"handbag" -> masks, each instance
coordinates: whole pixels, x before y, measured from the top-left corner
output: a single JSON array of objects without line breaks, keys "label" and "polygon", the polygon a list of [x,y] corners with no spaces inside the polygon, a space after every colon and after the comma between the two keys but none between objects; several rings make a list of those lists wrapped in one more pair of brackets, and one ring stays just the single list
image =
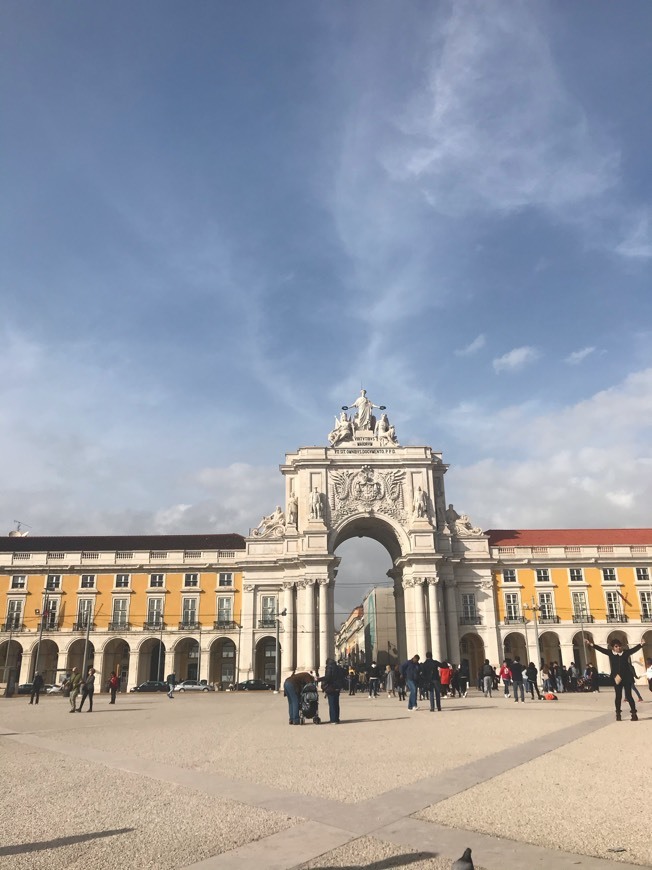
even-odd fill
[{"label": "handbag", "polygon": [[618,673],[616,676],[615,674],[614,681],[616,685],[618,685],[622,682],[622,678],[621,677]]}]

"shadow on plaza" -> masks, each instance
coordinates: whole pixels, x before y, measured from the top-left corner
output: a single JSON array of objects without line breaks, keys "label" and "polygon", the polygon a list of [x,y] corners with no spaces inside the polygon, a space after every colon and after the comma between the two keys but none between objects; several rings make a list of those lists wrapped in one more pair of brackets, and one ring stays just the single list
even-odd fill
[{"label": "shadow on plaza", "polygon": [[31,852],[42,851],[85,842],[92,840],[109,837],[134,831],[133,827],[113,830],[94,832],[86,834],[68,836],[59,838],[53,840],[7,846],[0,847],[0,856],[26,854]]},{"label": "shadow on plaza", "polygon": [[320,865],[313,870],[392,870],[392,868],[401,868],[420,861],[438,857],[438,853],[426,852],[420,852],[394,856],[378,861],[363,865],[358,864],[354,865],[348,865],[335,867],[334,865]]},{"label": "shadow on plaza", "polygon": [[[406,716],[398,716],[400,717],[378,718],[342,719],[340,724],[350,724],[371,723],[389,721],[398,721],[402,719],[406,719],[411,718]],[[331,724],[326,721],[322,724]]]}]

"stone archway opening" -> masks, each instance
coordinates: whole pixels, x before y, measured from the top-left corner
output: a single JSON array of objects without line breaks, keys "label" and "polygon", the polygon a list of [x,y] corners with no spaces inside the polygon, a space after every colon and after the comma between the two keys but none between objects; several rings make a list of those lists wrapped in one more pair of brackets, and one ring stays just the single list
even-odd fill
[{"label": "stone archway opening", "polygon": [[620,641],[621,645],[625,648],[629,647],[628,637],[626,633],[622,630],[618,629],[610,632],[607,639],[607,646],[609,646],[615,641]]},{"label": "stone archway opening", "polygon": [[199,642],[195,638],[187,637],[178,642],[174,648],[174,671],[177,681],[181,682],[188,679],[194,680],[198,679],[199,663]]},{"label": "stone archway opening", "polygon": [[165,644],[161,642],[159,638],[149,638],[138,648],[137,679],[137,685],[149,680],[163,681],[164,677],[166,650]]},{"label": "stone archway opening", "polygon": [[254,678],[263,680],[273,686],[276,684],[276,637],[266,636],[259,639],[256,644],[255,659]]},{"label": "stone archway opening", "polygon": [[[86,662],[85,667],[87,672],[89,667],[95,667],[95,647],[90,640],[87,644],[85,638],[79,638],[70,645],[67,655],[67,669],[69,673],[73,667],[77,667],[80,673],[83,673],[84,665],[84,653],[86,649]],[[100,680],[95,680],[98,687]]]},{"label": "stone archway opening", "polygon": [[539,637],[539,647],[541,654],[541,660],[549,664],[556,662],[560,665],[563,665],[560,642],[558,635],[554,632],[545,631]]},{"label": "stone archway opening", "polygon": [[225,690],[236,681],[236,673],[237,651],[235,642],[229,638],[221,638],[213,642],[210,648],[209,669],[209,682],[214,683],[216,687]]},{"label": "stone archway opening", "polygon": [[23,647],[19,642],[12,639],[0,643],[0,682],[7,684],[8,689],[8,693],[12,693],[13,688],[19,681],[20,673],[23,657]]},{"label": "stone archway opening", "polygon": [[480,636],[474,633],[467,633],[460,639],[460,655],[461,665],[466,660],[468,664],[470,678],[469,685],[474,686],[480,685],[480,681],[481,669],[484,663],[486,657],[485,650],[485,646]]},{"label": "stone archway opening", "polygon": [[508,660],[513,660],[518,656],[522,663],[529,661],[525,639],[524,635],[517,632],[512,632],[504,638],[504,658]]},{"label": "stone archway opening", "polygon": [[103,663],[102,672],[105,678],[105,684],[111,672],[115,672],[119,679],[120,683],[120,692],[126,691],[127,687],[129,672],[130,650],[129,645],[126,640],[119,638],[113,638],[105,647],[103,653]]},{"label": "stone archway opening", "polygon": [[585,639],[593,642],[593,636],[591,632],[585,631],[583,633],[580,631],[575,634],[572,639],[573,655],[573,660],[583,675],[589,660],[587,653],[589,652],[584,641]]},{"label": "stone archway opening", "polygon": [[50,683],[55,684],[57,681],[57,669],[59,649],[57,644],[53,641],[49,639],[44,639],[39,643],[38,640],[32,651],[31,657],[30,676],[33,677],[34,673],[38,670],[42,676],[45,683]]}]

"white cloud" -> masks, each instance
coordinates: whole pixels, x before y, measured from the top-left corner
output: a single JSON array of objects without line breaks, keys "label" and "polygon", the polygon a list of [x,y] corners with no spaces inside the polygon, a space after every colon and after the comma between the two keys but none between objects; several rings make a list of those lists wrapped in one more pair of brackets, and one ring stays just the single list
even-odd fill
[{"label": "white cloud", "polygon": [[640,259],[647,259],[652,257],[652,236],[649,213],[647,210],[637,215],[635,221],[628,234],[615,248],[616,252],[626,257]]},{"label": "white cloud", "polygon": [[590,355],[595,352],[596,348],[593,346],[589,346],[573,352],[566,357],[564,361],[569,364],[574,365],[580,364],[582,362]]},{"label": "white cloud", "polygon": [[496,373],[504,371],[514,371],[519,370],[539,359],[540,353],[536,348],[529,346],[522,346],[524,347],[515,348],[502,356],[493,360],[493,367]]},{"label": "white cloud", "polygon": [[484,334],[479,334],[474,340],[464,347],[454,351],[457,356],[469,356],[474,354],[483,348],[486,344],[486,339]]}]

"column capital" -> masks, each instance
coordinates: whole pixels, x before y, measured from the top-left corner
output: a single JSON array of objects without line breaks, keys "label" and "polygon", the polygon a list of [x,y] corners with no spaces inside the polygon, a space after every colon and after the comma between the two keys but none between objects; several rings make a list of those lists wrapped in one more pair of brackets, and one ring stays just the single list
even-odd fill
[{"label": "column capital", "polygon": [[316,578],[306,578],[302,581],[305,587],[310,587],[315,586],[316,582]]},{"label": "column capital", "polygon": [[282,586],[283,590],[284,590],[288,591],[293,589],[295,585],[294,581],[283,581]]},{"label": "column capital", "polygon": [[428,586],[437,586],[441,584],[441,578],[437,575],[433,576],[430,576],[426,578],[426,583],[427,581]]},{"label": "column capital", "polygon": [[250,584],[248,583],[243,585],[243,590],[246,592],[253,592],[255,588],[255,584]]},{"label": "column capital", "polygon": [[329,585],[330,581],[328,578],[319,578],[318,577],[317,582],[320,587],[325,587]]},{"label": "column capital", "polygon": [[411,588],[415,585],[415,581],[414,578],[404,578],[401,582],[401,584],[404,590],[410,588]]}]

